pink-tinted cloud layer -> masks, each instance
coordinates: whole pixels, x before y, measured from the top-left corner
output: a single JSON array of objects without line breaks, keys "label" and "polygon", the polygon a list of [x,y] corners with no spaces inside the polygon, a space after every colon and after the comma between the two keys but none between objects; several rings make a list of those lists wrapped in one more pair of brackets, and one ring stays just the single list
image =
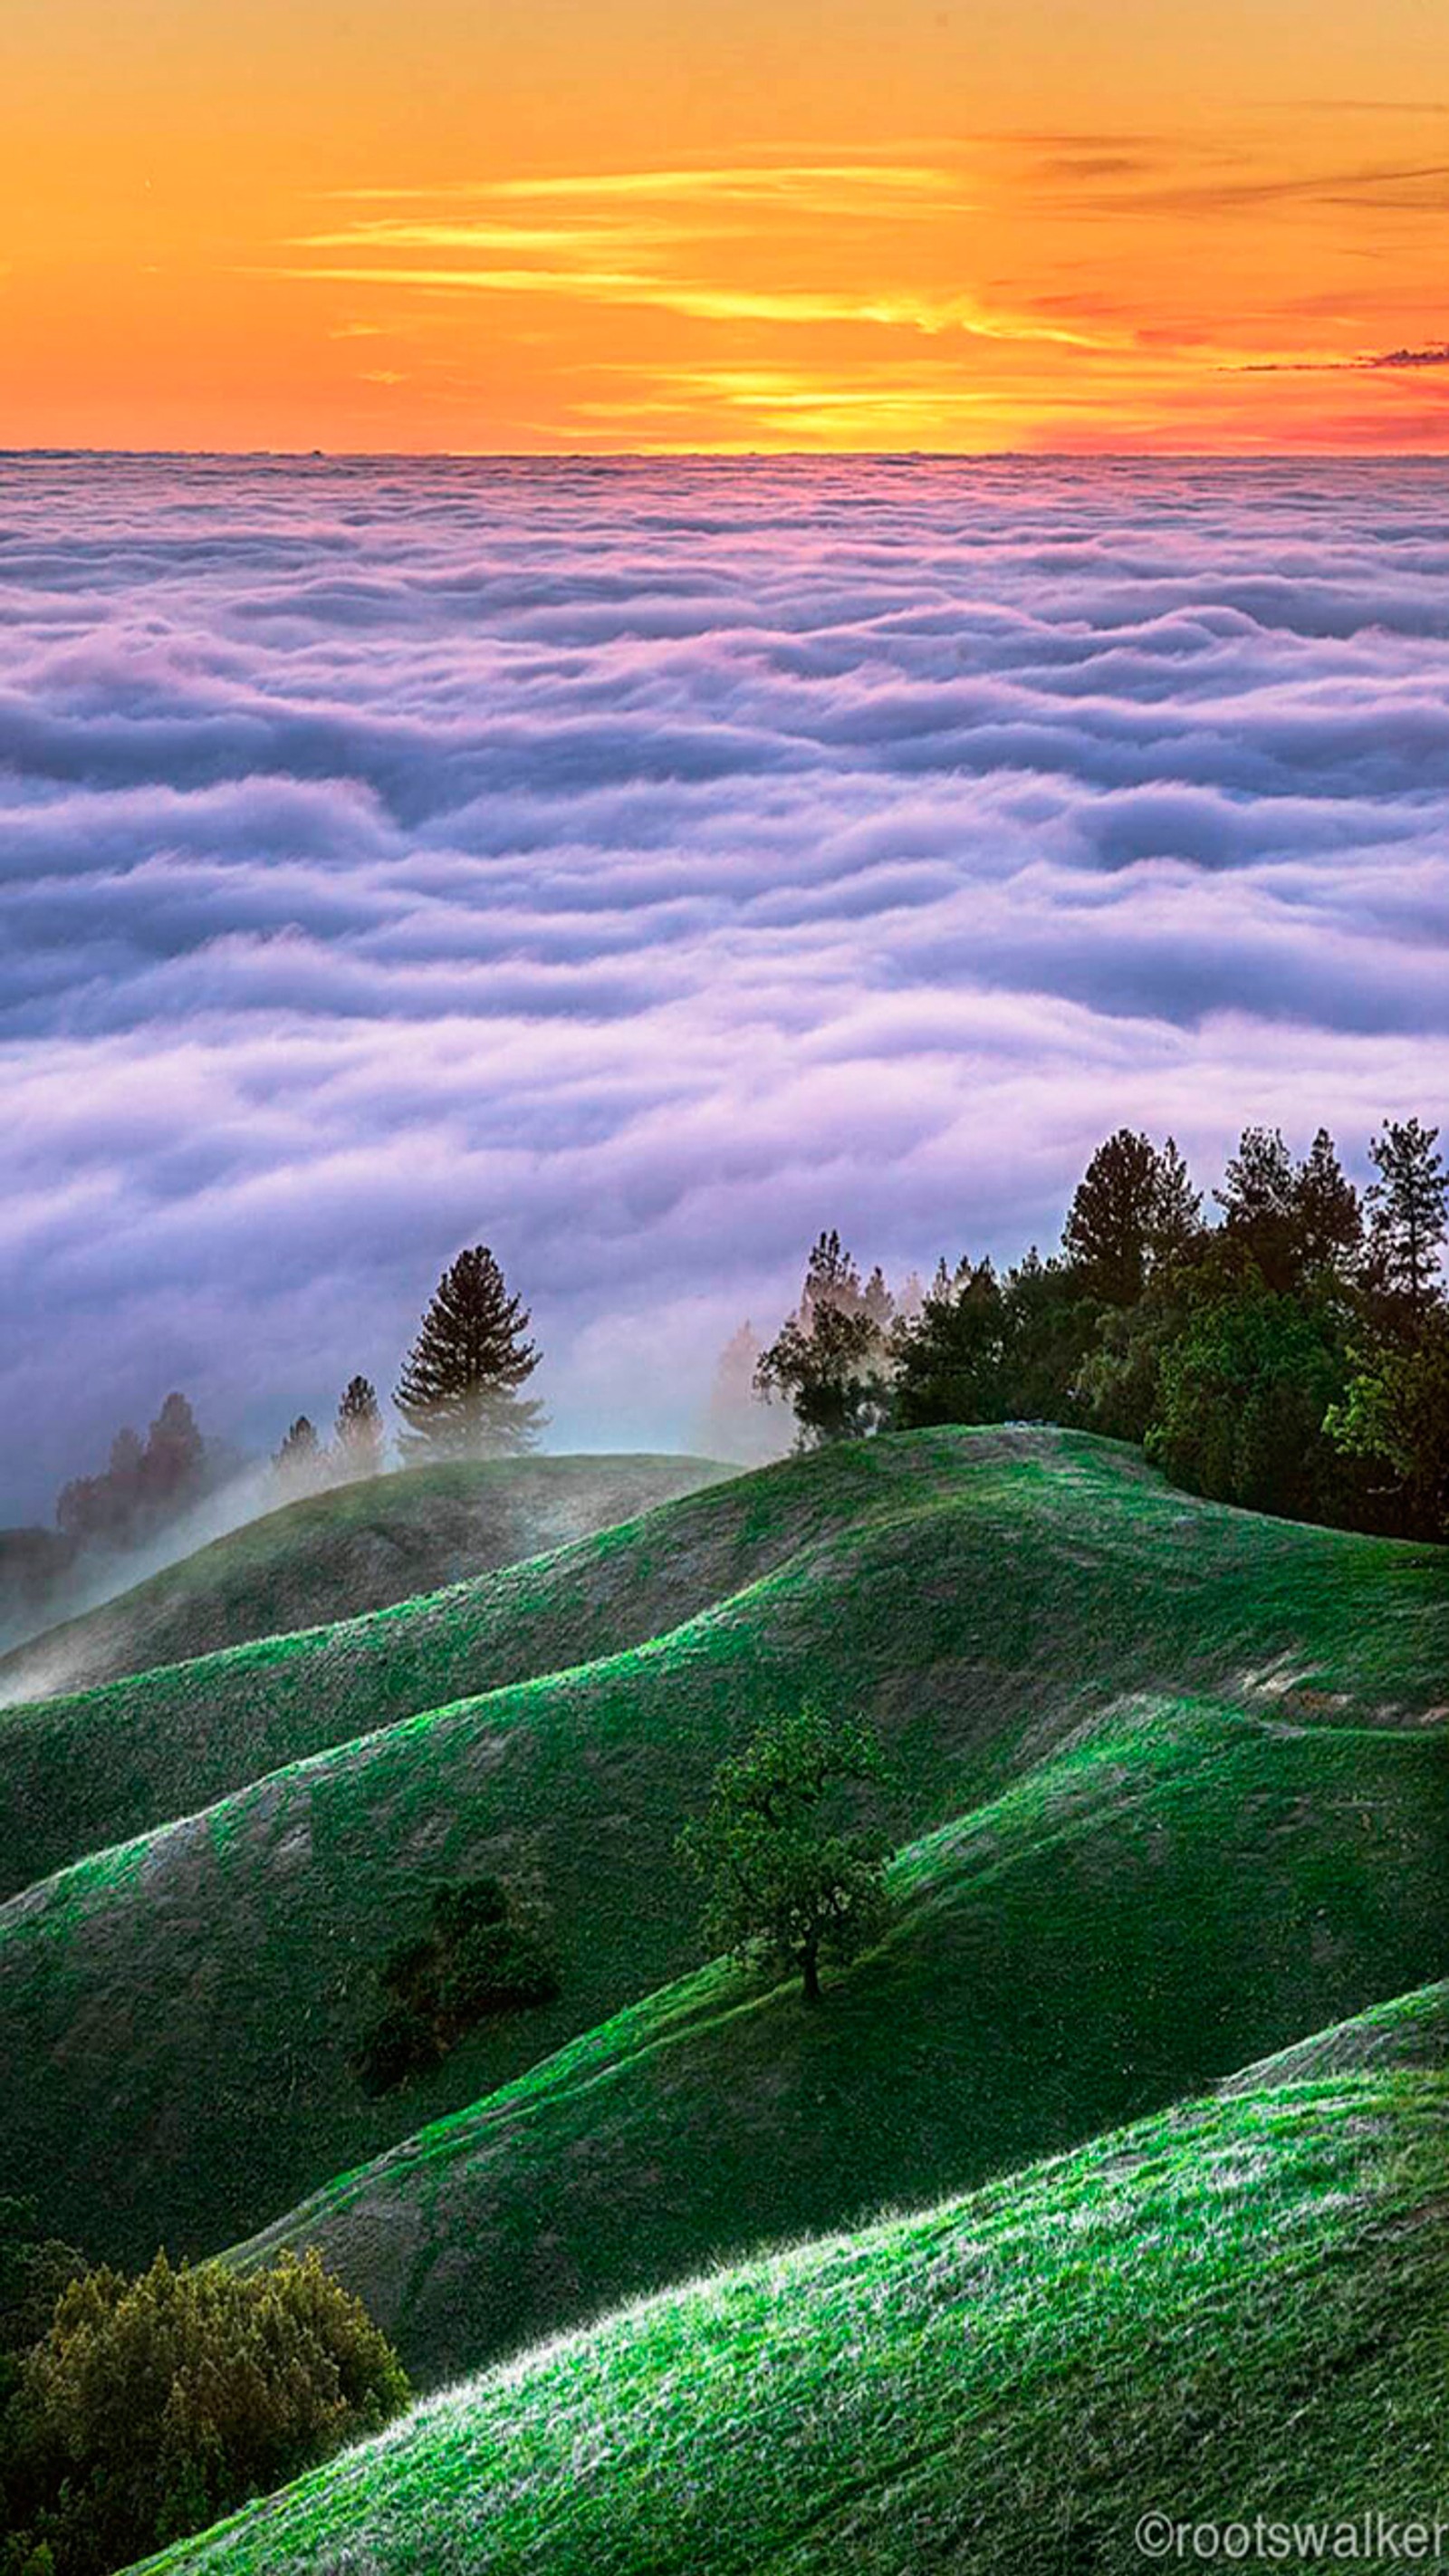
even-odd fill
[{"label": "pink-tinted cloud layer", "polygon": [[559,1439],[686,1438],[718,1341],[743,1312],[772,1317],[823,1221],[897,1267],[1049,1235],[1090,1143],[1120,1119],[1178,1132],[1209,1177],[1245,1117],[1333,1125],[1354,1149],[1386,1110],[1449,1111],[1449,467],[915,462],[315,464],[21,459],[0,465],[0,1038],[0,1415],[8,1461],[0,1517],[40,1505],[115,1423],[183,1382],[216,1426],[259,1438],[360,1366],[386,1381],[437,1266],[463,1240],[490,1239],[536,1306]]}]

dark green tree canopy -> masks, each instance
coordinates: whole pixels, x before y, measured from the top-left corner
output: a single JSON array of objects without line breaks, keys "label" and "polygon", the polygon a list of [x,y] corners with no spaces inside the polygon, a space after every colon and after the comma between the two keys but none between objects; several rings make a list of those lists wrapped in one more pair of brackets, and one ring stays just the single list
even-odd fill
[{"label": "dark green tree canopy", "polygon": [[1366,1462],[1401,1508],[1405,1527],[1430,1537],[1449,1538],[1449,1315],[1441,1309],[1431,1314],[1409,1343],[1379,1340],[1354,1353],[1354,1371],[1341,1401],[1329,1409],[1327,1430],[1345,1456]]},{"label": "dark green tree canopy", "polygon": [[680,1852],[708,1890],[703,1928],[709,1945],[743,1959],[763,1959],[800,1975],[806,2001],[819,2001],[821,1956],[848,1958],[879,1936],[887,1917],[883,1836],[849,1818],[848,1789],[883,1781],[886,1767],[878,1742],[861,1724],[807,1709],[771,1720],[716,1773],[709,1809],[680,1838]]},{"label": "dark green tree canopy", "polygon": [[1335,1479],[1333,1445],[1323,1425],[1344,1374],[1343,1320],[1331,1300],[1296,1297],[1255,1280],[1196,1308],[1162,1357],[1156,1417],[1147,1433],[1146,1450],[1176,1482],[1208,1497],[1294,1517],[1322,1518]]},{"label": "dark green tree canopy", "polygon": [[538,1365],[539,1353],[527,1337],[530,1316],[517,1296],[510,1295],[495,1256],[485,1245],[461,1252],[442,1276],[402,1372],[394,1400],[406,1426],[400,1445],[408,1458],[517,1455],[535,1446],[543,1418],[541,1405],[520,1392]]},{"label": "dark green tree canopy", "polygon": [[1306,1280],[1333,1276],[1345,1281],[1353,1272],[1362,1239],[1363,1221],[1360,1197],[1343,1172],[1332,1137],[1320,1127],[1306,1158],[1296,1165],[1280,1131],[1249,1126],[1227,1166],[1224,1185],[1215,1195],[1224,1213],[1224,1244],[1274,1292],[1291,1292]]},{"label": "dark green tree canopy", "polygon": [[1135,1303],[1145,1288],[1154,1249],[1168,1231],[1179,1232],[1195,1219],[1197,1204],[1172,1140],[1163,1156],[1146,1135],[1122,1128],[1094,1152],[1073,1198],[1063,1230],[1063,1251],[1082,1275],[1084,1285],[1105,1302],[1119,1307]]},{"label": "dark green tree canopy", "polygon": [[952,1273],[941,1263],[915,1317],[896,1328],[893,1345],[896,1364],[893,1420],[906,1430],[945,1420],[966,1424],[1001,1419],[1006,1389],[1007,1316],[1000,1283],[990,1260],[974,1263],[964,1256]]}]

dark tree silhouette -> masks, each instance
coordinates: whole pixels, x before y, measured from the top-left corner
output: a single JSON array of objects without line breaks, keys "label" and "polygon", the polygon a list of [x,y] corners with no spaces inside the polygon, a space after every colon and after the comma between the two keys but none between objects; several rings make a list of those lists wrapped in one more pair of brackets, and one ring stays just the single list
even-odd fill
[{"label": "dark tree silhouette", "polygon": [[1159,1151],[1156,1202],[1149,1244],[1151,1277],[1159,1282],[1193,1254],[1203,1234],[1201,1193],[1194,1187],[1185,1159],[1171,1134]]},{"label": "dark tree silhouette", "polygon": [[385,1448],[385,1435],[376,1389],[368,1378],[360,1374],[352,1376],[340,1399],[335,1424],[335,1447],[342,1473],[353,1479],[371,1478],[381,1472]]},{"label": "dark tree silhouette", "polygon": [[1163,1213],[1164,1176],[1161,1158],[1148,1137],[1122,1128],[1094,1152],[1074,1196],[1063,1231],[1063,1249],[1092,1292],[1111,1305],[1134,1304],[1144,1289],[1154,1236]]},{"label": "dark tree silhouette", "polygon": [[1334,1278],[1346,1285],[1355,1271],[1364,1229],[1358,1193],[1343,1173],[1332,1137],[1320,1127],[1305,1161],[1295,1164],[1280,1131],[1251,1126],[1244,1131],[1237,1155],[1228,1162],[1223,1188],[1214,1194],[1224,1211],[1223,1239],[1229,1252],[1250,1266],[1271,1290],[1289,1294],[1310,1278]]},{"label": "dark tree silhouette", "polygon": [[1357,1190],[1344,1174],[1333,1139],[1325,1128],[1318,1129],[1308,1155],[1295,1174],[1294,1197],[1297,1243],[1304,1273],[1350,1276],[1356,1266],[1363,1239],[1363,1207]]},{"label": "dark tree silhouette", "polygon": [[200,1493],[204,1478],[205,1444],[187,1398],[177,1391],[167,1395],[151,1427],[139,1469],[143,1498],[151,1505],[180,1507]]},{"label": "dark tree silhouette", "polygon": [[965,1256],[951,1274],[942,1262],[916,1316],[897,1326],[894,1342],[896,1365],[892,1420],[908,1430],[939,1422],[986,1423],[1002,1419],[1009,1402],[1006,1367],[1007,1318],[1001,1285],[990,1259],[975,1263]]},{"label": "dark tree silhouette", "polygon": [[1280,1130],[1251,1126],[1243,1131],[1237,1154],[1227,1162],[1223,1187],[1213,1193],[1224,1214],[1224,1233],[1230,1248],[1241,1253],[1272,1290],[1290,1290],[1298,1276],[1296,1179],[1291,1155]]},{"label": "dark tree silhouette", "polygon": [[1417,1118],[1388,1122],[1368,1150],[1378,1176],[1367,1193],[1371,1220],[1370,1261],[1373,1283],[1383,1297],[1398,1307],[1411,1332],[1417,1330],[1440,1297],[1440,1256],[1449,1208],[1449,1177],[1438,1149],[1439,1128],[1426,1128]]},{"label": "dark tree silhouette", "polygon": [[535,1446],[543,1418],[541,1405],[519,1393],[538,1365],[538,1350],[526,1337],[530,1316],[517,1296],[509,1295],[500,1267],[488,1247],[480,1246],[462,1252],[443,1274],[401,1374],[394,1400],[406,1426],[400,1445],[409,1458],[517,1455]]},{"label": "dark tree silhouette", "polygon": [[216,1478],[209,1472],[206,1446],[186,1397],[174,1392],[166,1397],[143,1445],[136,1431],[126,1426],[113,1439],[108,1468],[99,1475],[74,1479],[62,1489],[57,1506],[57,1526],[77,1545],[125,1546],[142,1543],[201,1497]]}]

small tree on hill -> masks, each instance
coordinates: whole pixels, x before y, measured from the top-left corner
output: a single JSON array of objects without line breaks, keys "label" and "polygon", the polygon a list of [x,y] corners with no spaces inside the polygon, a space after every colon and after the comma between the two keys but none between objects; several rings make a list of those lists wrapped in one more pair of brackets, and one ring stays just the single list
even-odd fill
[{"label": "small tree on hill", "polygon": [[335,1446],[341,1470],[346,1477],[359,1480],[377,1476],[382,1470],[385,1446],[385,1434],[375,1386],[364,1375],[353,1375],[340,1399],[335,1423]]},{"label": "small tree on hill", "polygon": [[517,1455],[534,1447],[542,1421],[542,1406],[519,1393],[538,1365],[539,1351],[526,1337],[530,1317],[520,1300],[508,1293],[500,1267],[488,1247],[480,1246],[462,1252],[443,1274],[402,1372],[394,1400],[407,1427],[399,1445],[410,1458]]},{"label": "small tree on hill", "polygon": [[273,1458],[273,1470],[277,1480],[288,1496],[297,1497],[315,1491],[325,1476],[325,1460],[315,1427],[308,1416],[300,1415],[290,1426]]},{"label": "small tree on hill", "polygon": [[878,1271],[864,1288],[854,1260],[833,1229],[820,1235],[811,1251],[800,1306],[758,1361],[754,1384],[762,1396],[782,1396],[792,1407],[798,1426],[798,1446],[807,1449],[867,1434],[880,1426],[888,1401],[889,1363],[886,1333],[892,1302]]},{"label": "small tree on hill", "polygon": [[711,1949],[725,1948],[738,1958],[762,1957],[800,1974],[805,2000],[819,2001],[821,1956],[850,1957],[879,1935],[887,1916],[883,1837],[841,1816],[842,1795],[851,1785],[882,1781],[886,1768],[879,1743],[854,1721],[827,1718],[809,1708],[771,1720],[716,1773],[709,1808],[680,1836],[680,1854],[707,1886],[704,1933]]}]

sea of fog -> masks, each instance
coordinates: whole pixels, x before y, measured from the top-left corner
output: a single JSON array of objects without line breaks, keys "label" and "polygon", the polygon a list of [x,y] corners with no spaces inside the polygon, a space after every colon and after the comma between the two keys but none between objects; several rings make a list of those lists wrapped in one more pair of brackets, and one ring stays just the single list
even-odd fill
[{"label": "sea of fog", "polygon": [[324,1415],[354,1368],[387,1385],[439,1265],[464,1242],[488,1240],[535,1309],[556,1442],[677,1444],[694,1434],[717,1346],[744,1316],[774,1322],[823,1223],[891,1271],[1050,1238],[1091,1144],[1121,1121],[1176,1133],[1209,1183],[1244,1119],[1333,1128],[1354,1163],[1385,1112],[1449,1113],[1449,469],[1439,462],[1254,465],[970,461],[389,462],[0,459],[0,1520],[48,1510],[56,1485],[180,1384],[213,1431],[268,1442],[298,1408]]}]

